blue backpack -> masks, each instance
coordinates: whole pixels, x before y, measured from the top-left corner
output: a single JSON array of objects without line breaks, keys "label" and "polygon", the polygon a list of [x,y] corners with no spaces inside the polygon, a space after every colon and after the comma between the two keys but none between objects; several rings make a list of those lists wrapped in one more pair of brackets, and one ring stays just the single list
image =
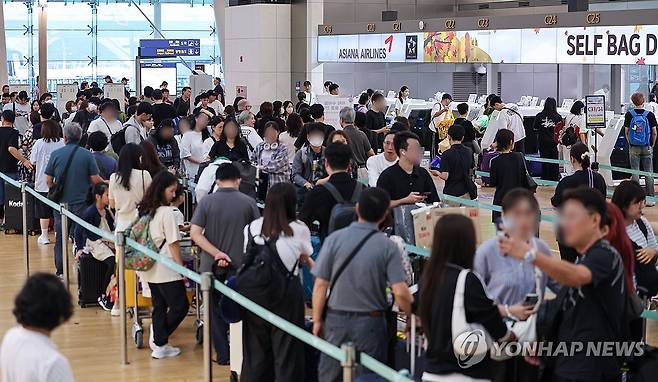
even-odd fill
[{"label": "blue backpack", "polygon": [[648,146],[650,141],[651,131],[649,124],[648,117],[649,111],[645,110],[642,114],[638,114],[633,108],[630,111],[632,118],[629,129],[629,144],[632,146]]}]

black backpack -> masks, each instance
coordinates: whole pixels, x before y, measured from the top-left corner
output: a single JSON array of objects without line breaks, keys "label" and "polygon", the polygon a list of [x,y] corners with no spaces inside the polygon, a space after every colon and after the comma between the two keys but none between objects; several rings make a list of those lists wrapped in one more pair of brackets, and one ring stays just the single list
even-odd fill
[{"label": "black backpack", "polygon": [[330,193],[335,200],[336,203],[332,209],[330,215],[328,227],[328,234],[348,226],[356,219],[356,205],[364,185],[357,181],[350,201],[346,201],[334,185],[328,182],[323,185]]},{"label": "black backpack", "polygon": [[297,261],[290,272],[280,258],[276,246],[276,240],[268,240],[262,237],[264,244],[257,244],[251,232],[251,226],[248,226],[248,242],[243,264],[238,271],[236,278],[236,290],[244,296],[264,308],[269,309],[279,304],[286,295],[289,282],[299,282],[294,274],[299,262]]},{"label": "black backpack", "polygon": [[111,136],[110,141],[113,150],[117,155],[119,154],[122,147],[126,145],[126,140],[125,135],[127,127],[128,129],[128,124],[120,130]]}]

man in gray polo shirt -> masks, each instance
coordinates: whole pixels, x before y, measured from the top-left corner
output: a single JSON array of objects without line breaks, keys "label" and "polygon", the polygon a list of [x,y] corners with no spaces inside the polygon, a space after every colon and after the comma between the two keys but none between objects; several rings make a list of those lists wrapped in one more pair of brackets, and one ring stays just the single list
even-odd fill
[{"label": "man in gray polo shirt", "polygon": [[[245,226],[260,216],[255,200],[239,191],[240,177],[240,170],[231,163],[224,163],[217,166],[216,179],[217,191],[205,197],[199,202],[191,221],[191,238],[202,250],[200,272],[211,272],[213,263],[218,262],[220,266],[230,266],[231,273],[235,272],[242,263],[244,252],[244,236],[243,231]],[[228,324],[221,319],[218,304],[213,302],[211,306],[212,322],[212,336],[219,364],[229,364]],[[213,300],[217,302],[221,296],[218,291],[213,289]]]},{"label": "man in gray polo shirt", "polygon": [[[380,361],[386,362],[388,338],[386,319],[384,313],[389,307],[386,296],[386,288],[390,285],[400,311],[410,314],[412,297],[406,284],[399,249],[385,234],[378,231],[378,227],[385,219],[390,200],[386,191],[376,188],[370,188],[362,192],[357,205],[357,213],[358,221],[343,229],[336,231],[327,238],[322,248],[312,272],[316,277],[313,294],[313,334],[322,337],[338,347],[349,341],[355,344],[357,351],[364,352]],[[340,381],[342,370],[339,362],[322,353],[319,368],[320,382]],[[326,294],[332,284],[329,302]],[[323,322],[323,311],[327,309],[326,317]],[[337,273],[343,267],[343,273]]]}]

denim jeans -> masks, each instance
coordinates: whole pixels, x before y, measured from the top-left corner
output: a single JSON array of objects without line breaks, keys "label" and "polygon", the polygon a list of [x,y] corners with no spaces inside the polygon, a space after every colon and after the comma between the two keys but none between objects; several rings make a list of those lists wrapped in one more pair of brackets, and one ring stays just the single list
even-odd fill
[{"label": "denim jeans", "polygon": [[[630,146],[629,152],[629,156],[631,169],[652,172],[653,168],[653,156],[652,147],[648,146]],[[646,195],[654,197],[654,181],[652,176],[645,176]],[[632,179],[639,182],[639,175],[633,173]]]},{"label": "denim jeans", "polygon": [[[58,212],[53,212],[56,237],[55,238],[55,248],[54,250],[55,254],[54,258],[57,275],[63,275],[63,270],[62,245],[61,234],[62,236],[61,227],[62,223],[61,214]],[[75,214],[77,216],[81,216],[87,207],[86,203],[82,202],[80,203],[72,203],[68,205],[68,210]],[[69,218],[68,223],[69,232],[66,233],[69,235],[74,232],[76,224]]]},{"label": "denim jeans", "polygon": [[[324,324],[324,338],[329,342],[339,347],[346,342],[352,342],[356,347],[357,351],[366,353],[381,362],[386,362],[388,349],[387,348],[389,339],[385,317],[374,317],[359,315],[350,315],[336,314],[329,311]],[[320,358],[319,369],[319,382],[338,382],[342,381],[342,369],[340,363],[326,354],[322,353]],[[357,369],[357,376],[368,372],[368,370],[360,366]]]}]

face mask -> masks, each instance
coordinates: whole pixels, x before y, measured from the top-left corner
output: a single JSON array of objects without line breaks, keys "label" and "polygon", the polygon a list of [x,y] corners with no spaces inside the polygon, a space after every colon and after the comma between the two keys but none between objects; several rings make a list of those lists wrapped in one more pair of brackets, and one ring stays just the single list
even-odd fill
[{"label": "face mask", "polygon": [[309,142],[312,146],[316,147],[319,147],[323,145],[324,139],[320,137],[314,137],[310,139],[309,138]]},{"label": "face mask", "polygon": [[51,104],[53,103],[52,99],[48,99],[50,100],[44,100],[43,103],[47,103]]},{"label": "face mask", "polygon": [[89,104],[87,109],[88,111],[94,113],[92,112],[96,112],[97,108],[97,106],[96,105],[92,103],[93,104]]},{"label": "face mask", "polygon": [[75,112],[79,109],[75,106],[71,107],[71,112]]}]

